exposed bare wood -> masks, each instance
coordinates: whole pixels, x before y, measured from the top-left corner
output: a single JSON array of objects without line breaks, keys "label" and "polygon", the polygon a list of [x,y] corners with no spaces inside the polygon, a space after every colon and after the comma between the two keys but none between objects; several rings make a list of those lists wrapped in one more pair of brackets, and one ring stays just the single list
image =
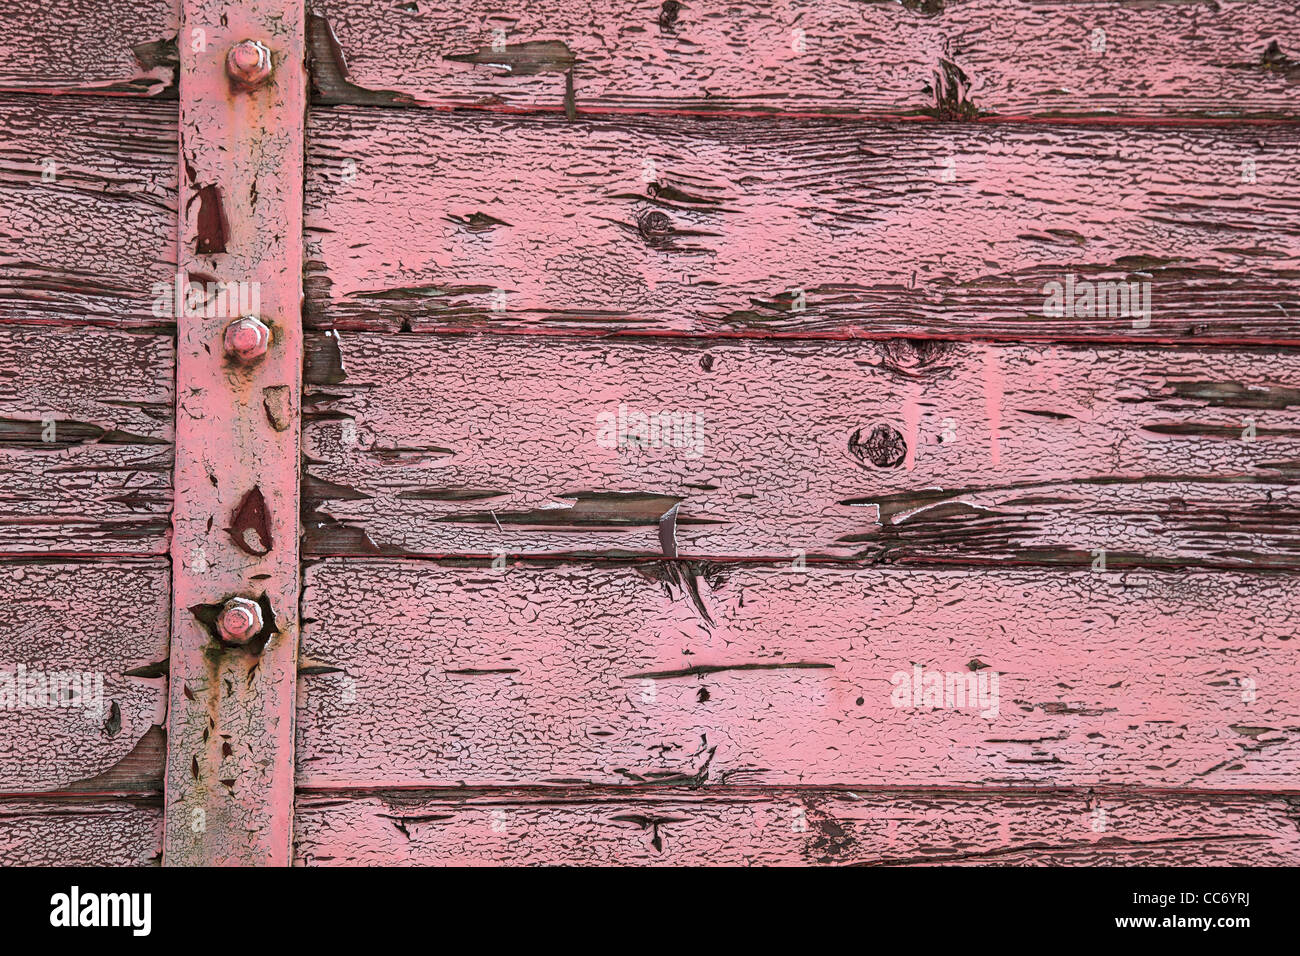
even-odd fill
[{"label": "exposed bare wood", "polygon": [[668,110],[714,112],[868,113],[949,118],[979,115],[1117,117],[1190,117],[1297,116],[1300,39],[1292,4],[1280,0],[1198,3],[1053,0],[906,0],[899,2],[833,0],[797,6],[771,0],[735,5],[714,0],[511,3],[500,0],[376,5],[368,0],[316,0],[312,52],[317,99],[338,103],[382,103],[592,112]]},{"label": "exposed bare wood", "polygon": [[11,559],[0,560],[0,742],[0,792],[54,791],[137,792],[161,788],[160,729],[165,713],[168,646],[167,564],[158,560],[40,562]]},{"label": "exposed bare wood", "polygon": [[1225,572],[1130,573],[807,569],[660,562],[628,567],[507,565],[499,570],[407,561],[331,559],[311,566],[305,577],[303,655],[309,662],[299,692],[297,782],[303,788],[619,784],[640,788],[731,785],[1145,787],[1294,792],[1300,669],[1292,648],[1300,578]]},{"label": "exposed bare wood", "polygon": [[[309,322],[319,327],[396,329],[856,336],[929,336],[1166,341],[1300,341],[1300,219],[1294,184],[1300,176],[1300,129],[1286,127],[1252,130],[963,126],[958,128],[643,118],[590,122],[382,110],[313,110],[307,181]],[[1149,310],[1074,309],[1050,316],[1048,284],[1070,278],[1149,283]]]},{"label": "exposed bare wood", "polygon": [[150,866],[159,864],[162,844],[162,811],[159,797],[108,800],[96,798],[54,799],[0,798],[0,863],[7,867],[83,866],[100,867]]},{"label": "exposed bare wood", "polygon": [[98,330],[0,325],[0,552],[165,553],[171,497],[174,343],[169,337]]},{"label": "exposed bare wood", "polygon": [[[171,290],[175,288],[176,104],[80,97],[14,97],[0,97],[0,321],[64,321],[82,325],[164,327],[172,325]],[[90,47],[96,43],[89,35],[82,40]]]},{"label": "exposed bare wood", "polygon": [[49,92],[90,92],[121,96],[174,97],[180,0],[74,0],[52,4],[43,0],[7,0],[4,7],[5,30],[0,31],[0,91]]},{"label": "exposed bare wood", "polygon": [[894,793],[728,787],[723,789],[629,791],[501,790],[466,793],[304,794],[298,800],[296,862],[306,866],[373,865],[838,865],[1243,866],[1294,865],[1300,858],[1295,809],[1286,799],[1244,796],[1187,797],[1074,793]]},{"label": "exposed bare wood", "polygon": [[[936,343],[604,342],[501,337],[467,338],[346,333],[311,338],[303,491],[307,552],[321,554],[631,554],[694,557],[832,557],[879,561],[996,561],[1091,565],[1103,548],[1111,565],[1296,566],[1300,553],[1294,483],[1300,454],[1300,356],[1291,352],[1193,351]],[[678,414],[673,427],[652,435],[635,417]]]}]

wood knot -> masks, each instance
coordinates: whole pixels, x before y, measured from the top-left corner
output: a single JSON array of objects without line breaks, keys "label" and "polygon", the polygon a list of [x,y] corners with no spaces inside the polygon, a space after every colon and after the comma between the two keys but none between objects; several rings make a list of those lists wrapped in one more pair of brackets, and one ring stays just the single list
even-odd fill
[{"label": "wood knot", "polygon": [[929,112],[936,119],[948,121],[963,121],[977,119],[980,115],[980,111],[970,97],[972,85],[970,80],[961,68],[955,63],[946,59],[940,59],[938,69],[933,71],[932,83],[926,85],[925,89],[934,99],[934,105]]},{"label": "wood knot", "polygon": [[663,0],[658,18],[658,22],[661,32],[668,33],[675,33],[677,20],[683,5],[677,0]]},{"label": "wood knot", "polygon": [[923,339],[890,339],[881,343],[882,364],[890,370],[906,374],[915,373],[935,364],[951,351],[953,345],[946,341]]},{"label": "wood knot", "polygon": [[638,218],[637,227],[638,232],[646,243],[653,248],[662,249],[671,245],[674,230],[671,218],[666,213],[656,210],[643,212]]},{"label": "wood knot", "polygon": [[1268,45],[1261,58],[1260,65],[1264,70],[1277,71],[1286,71],[1297,65],[1281,49],[1278,41],[1274,38]]},{"label": "wood knot", "polygon": [[873,427],[867,436],[863,439],[863,429],[856,429],[849,440],[848,449],[859,461],[868,460],[877,467],[888,468],[896,467],[904,461],[907,449],[903,435],[891,426],[882,424]]}]

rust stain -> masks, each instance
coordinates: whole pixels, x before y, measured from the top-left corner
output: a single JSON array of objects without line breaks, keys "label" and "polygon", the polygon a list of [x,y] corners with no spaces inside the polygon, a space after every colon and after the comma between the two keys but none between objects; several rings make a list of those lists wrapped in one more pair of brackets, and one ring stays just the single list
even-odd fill
[{"label": "rust stain", "polygon": [[248,554],[260,556],[268,553],[273,546],[268,509],[260,487],[254,486],[243,498],[234,513],[231,526],[225,529],[238,548]]},{"label": "rust stain", "polygon": [[229,231],[220,189],[216,184],[209,184],[197,187],[191,201],[199,203],[195,244],[196,254],[213,254],[225,252]]}]

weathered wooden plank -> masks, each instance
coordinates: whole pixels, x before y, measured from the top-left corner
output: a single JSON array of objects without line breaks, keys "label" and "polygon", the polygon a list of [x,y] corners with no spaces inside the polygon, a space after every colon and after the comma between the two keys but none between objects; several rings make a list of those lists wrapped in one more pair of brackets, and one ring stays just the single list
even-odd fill
[{"label": "weathered wooden plank", "polygon": [[92,798],[48,799],[36,800],[20,798],[0,799],[0,864],[19,867],[74,866],[114,867],[157,865],[161,857],[163,808],[158,797],[108,800]]},{"label": "weathered wooden plank", "polygon": [[0,31],[0,92],[89,92],[122,96],[174,97],[180,0],[77,0],[55,4],[39,0],[7,0],[3,9],[4,30]]},{"label": "weathered wooden plank", "polygon": [[77,97],[0,97],[0,293],[0,321],[67,321],[82,325],[164,327],[172,325],[171,290],[175,288],[176,104]]},{"label": "weathered wooden plank", "polygon": [[173,579],[171,668],[164,861],[168,865],[289,865],[293,788],[293,706],[298,638],[300,409],[302,354],[302,163],[306,91],[303,0],[247,0],[233,7],[220,0],[185,0],[182,36],[201,28],[209,39],[205,49],[181,48],[180,160],[184,170],[180,196],[179,258],[183,268],[257,291],[260,309],[209,316],[185,314],[178,322],[178,400],[172,557]]},{"label": "weathered wooden plank", "polygon": [[469,793],[299,794],[295,861],[299,865],[829,865],[1256,866],[1296,865],[1300,855],[1295,809],[1285,798],[1063,793],[896,793],[724,787],[719,789],[627,791],[503,790]]},{"label": "weathered wooden plank", "polygon": [[0,325],[0,553],[28,552],[165,554],[171,494],[174,344],[169,337],[102,330]]},{"label": "weathered wooden plank", "polygon": [[137,792],[160,789],[162,767],[161,730],[166,704],[167,618],[167,566],[160,560],[49,562],[5,558],[0,565],[0,733],[0,792],[82,791],[87,792]]},{"label": "weathered wooden plank", "polygon": [[[963,343],[615,342],[344,333],[311,337],[304,441],[305,552],[318,554],[627,555],[794,558],[800,554],[871,561],[992,561],[1091,565],[1102,548],[1110,565],[1296,566],[1300,553],[1295,486],[1300,450],[1300,354],[1288,351],[1230,351],[979,345]],[[674,428],[648,433],[649,415],[676,414]]]},{"label": "weathered wooden plank", "polygon": [[774,0],[736,5],[717,1],[506,3],[498,0],[377,6],[369,0],[317,0],[312,50],[317,98],[340,103],[381,103],[609,112],[663,110],[882,114],[960,118],[982,115],[1193,117],[1298,116],[1300,108],[1295,82],[1300,41],[1292,4],[1277,0],[1201,3],[1052,0],[1030,4],[1016,0],[861,2],[830,0],[796,7]]},{"label": "weathered wooden plank", "polygon": [[[303,663],[298,715],[297,785],[306,788],[592,784],[823,786],[1094,786],[1295,791],[1300,668],[1292,647],[1300,578],[1256,573],[864,570],[652,562],[633,567],[505,565],[500,571],[413,561],[330,559],[311,566],[305,577]],[[934,675],[951,685],[938,700],[910,694],[916,667],[918,692],[930,693]],[[956,696],[958,678],[977,682],[964,700]]]},{"label": "weathered wooden plank", "polygon": [[[445,330],[708,333],[721,335],[930,336],[1168,341],[1300,342],[1300,230],[1294,184],[1300,176],[1300,129],[1071,128],[1040,125],[929,127],[644,118],[595,122],[385,110],[313,110],[307,179],[308,319],[317,327]],[[1048,282],[1066,284],[1071,276],[1090,281],[1130,281],[1149,293],[1149,310],[1134,304],[1050,315]]]},{"label": "weathered wooden plank", "polygon": [[[800,11],[768,0],[739,8],[720,3],[550,3],[375,4],[369,0],[318,0],[310,30],[313,90],[317,102],[527,109],[601,113],[653,111],[866,114],[969,119],[975,115],[1169,118],[1296,117],[1300,112],[1295,83],[1300,38],[1290,5],[1280,0],[1205,4],[1050,1],[1029,5],[1012,0],[874,2],[831,0]],[[0,36],[0,91],[83,92],[174,98],[180,2],[176,0],[80,0],[72,6],[14,0],[3,9],[7,29]]]}]

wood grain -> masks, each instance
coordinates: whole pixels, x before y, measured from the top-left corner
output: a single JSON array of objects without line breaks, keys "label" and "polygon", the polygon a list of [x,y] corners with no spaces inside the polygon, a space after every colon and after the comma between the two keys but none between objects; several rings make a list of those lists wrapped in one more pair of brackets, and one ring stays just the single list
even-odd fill
[{"label": "wood grain", "polygon": [[104,95],[174,97],[180,1],[176,0],[73,0],[56,4],[38,0],[7,0],[3,13],[5,30],[0,31],[0,92],[91,92]]},{"label": "wood grain", "polygon": [[0,324],[0,553],[30,552],[165,554],[171,496],[174,346],[170,337],[95,330]]},{"label": "wood grain", "polygon": [[1222,796],[966,793],[919,792],[895,793],[729,787],[720,789],[639,791],[499,790],[467,793],[299,794],[296,817],[296,864],[305,866],[476,865],[713,866],[794,865],[1293,866],[1300,858],[1294,806],[1282,798]]},{"label": "wood grain", "polygon": [[[1300,548],[1294,487],[1300,450],[1300,356],[1292,352],[1131,349],[926,343],[614,342],[345,333],[312,337],[308,355],[303,488],[307,554],[640,555],[723,558],[851,558],[869,562],[992,561],[1090,566],[1103,548],[1111,565],[1296,566]],[[689,429],[638,444],[633,414],[690,414]],[[622,413],[629,422],[623,437],[601,431]]]},{"label": "wood grain", "polygon": [[94,798],[48,799],[0,798],[0,865],[19,867],[80,866],[97,867],[152,866],[160,861],[162,836],[162,809],[159,797],[137,798],[107,800]]},{"label": "wood grain", "polygon": [[171,326],[171,314],[155,315],[156,284],[174,284],[177,168],[176,104],[83,97],[12,97],[0,97],[0,321],[49,322],[152,328]]},{"label": "wood grain", "polygon": [[[570,111],[580,115],[665,111],[963,118],[974,116],[1067,117],[1090,120],[1294,118],[1300,114],[1297,86],[1299,38],[1291,6],[1281,0],[1200,3],[1048,0],[1030,5],[1010,0],[870,2],[831,0],[801,10],[768,0],[736,8],[717,2],[504,3],[499,0],[472,0],[457,4],[376,4],[369,0],[316,0],[310,36],[314,100],[318,102]],[[79,0],[71,5],[15,0],[5,7],[6,30],[0,33],[0,91],[83,92],[121,96],[176,97],[179,0]]]},{"label": "wood grain", "polygon": [[[1300,581],[1288,575],[1191,572],[1133,573],[808,569],[665,562],[622,567],[508,565],[500,572],[421,561],[331,559],[312,565],[305,576],[303,658],[298,716],[297,785],[303,788],[532,785],[944,787],[1063,786],[1293,792],[1300,709],[1300,668],[1291,647]],[[987,674],[979,706],[918,707],[894,694],[917,666],[941,674]]]},{"label": "wood grain", "polygon": [[[1031,4],[1009,0],[867,2],[833,0],[798,6],[767,0],[738,6],[716,1],[507,3],[502,0],[383,5],[364,0],[316,0],[312,9],[323,18],[313,52],[317,99],[338,103],[382,103],[627,113],[657,110],[960,116],[1200,117],[1297,116],[1300,110],[1296,81],[1300,36],[1292,5],[1278,0],[1200,3],[1048,0]],[[966,81],[957,91],[935,78],[960,69]]]},{"label": "wood grain", "polygon": [[[321,109],[311,114],[306,198],[308,322],[316,327],[400,329],[851,337],[918,336],[1202,342],[1300,342],[1300,223],[1294,185],[1300,172],[1300,130],[1291,126],[1248,130],[987,125],[952,127],[637,118],[613,121],[467,116],[392,110]],[[1047,283],[1081,280],[1150,282],[1150,315],[1047,316]],[[1254,162],[1254,182],[1243,182],[1243,162]]]},{"label": "wood grain", "polygon": [[161,784],[161,726],[165,712],[168,645],[166,563],[158,560],[70,561],[52,562],[0,559],[0,659],[0,687],[8,689],[17,683],[22,666],[27,690],[36,690],[35,679],[69,671],[92,675],[92,689],[82,697],[51,706],[44,696],[34,705],[29,694],[6,696],[0,714],[0,792],[78,791],[99,793],[157,791]]}]

